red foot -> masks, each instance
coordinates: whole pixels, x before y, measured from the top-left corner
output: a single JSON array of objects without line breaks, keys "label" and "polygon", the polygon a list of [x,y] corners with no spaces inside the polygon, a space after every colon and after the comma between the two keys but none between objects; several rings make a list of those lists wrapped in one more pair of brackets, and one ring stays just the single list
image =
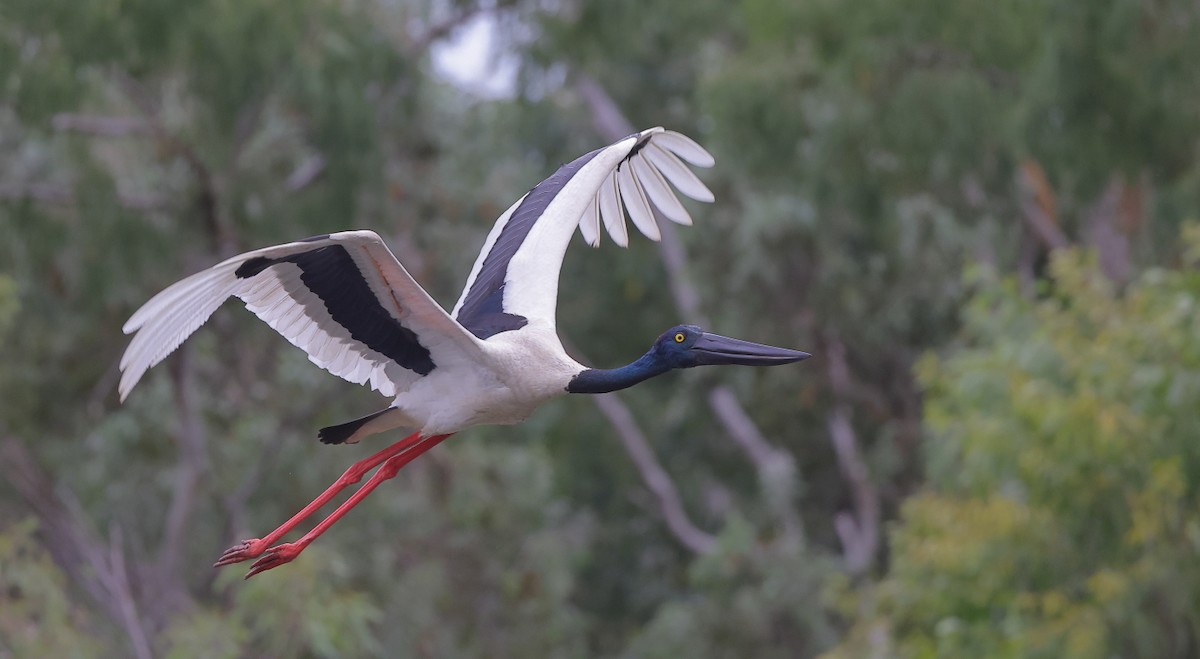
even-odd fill
[{"label": "red foot", "polygon": [[245,540],[233,546],[226,550],[214,565],[214,567],[222,567],[254,558],[259,556],[269,547],[268,543],[260,539],[254,538]]},{"label": "red foot", "polygon": [[252,565],[250,570],[244,578],[247,579],[261,573],[292,561],[300,554],[304,546],[297,543],[285,543],[268,549],[264,555]]}]

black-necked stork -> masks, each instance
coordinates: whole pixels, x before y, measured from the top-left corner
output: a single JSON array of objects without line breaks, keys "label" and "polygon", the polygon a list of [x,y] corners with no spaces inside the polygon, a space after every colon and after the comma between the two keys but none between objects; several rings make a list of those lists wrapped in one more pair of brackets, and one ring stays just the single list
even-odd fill
[{"label": "black-necked stork", "polygon": [[[148,301],[124,324],[124,333],[136,333],[122,358],[119,391],[122,401],[147,370],[171,353],[232,295],[321,367],[351,382],[369,385],[394,401],[388,408],[350,422],[319,430],[319,439],[328,444],[354,443],[369,435],[404,427],[412,433],[395,444],[351,466],[328,490],[265,538],[246,540],[227,550],[215,565],[222,566],[258,557],[246,578],[290,561],[327,528],[407,463],[458,431],[479,424],[518,424],[544,402],[567,393],[601,393],[622,389],[673,369],[722,364],[779,365],[806,359],[809,354],[720,336],[691,325],[674,326],[657,338],[649,350],[634,362],[616,369],[589,369],[567,355],[556,333],[555,314],[559,272],[569,240],[577,226],[590,245],[599,246],[602,223],[616,244],[628,245],[623,205],[636,227],[653,241],[660,238],[653,208],[670,220],[687,226],[692,221],[667,182],[692,199],[712,202],[712,193],[680,160],[705,168],[714,164],[711,155],[688,137],[654,127],[577,158],[531,190],[498,218],[472,269],[460,299],[448,315],[409,274],[375,232],[340,232],[244,253],[171,285]],[[285,533],[378,465],[379,470],[347,501],[297,542],[274,545]]]}]

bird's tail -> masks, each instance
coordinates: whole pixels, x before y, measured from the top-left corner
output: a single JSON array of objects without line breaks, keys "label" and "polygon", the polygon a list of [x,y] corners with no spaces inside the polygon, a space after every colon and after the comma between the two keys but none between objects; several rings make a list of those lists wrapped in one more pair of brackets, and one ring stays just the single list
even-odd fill
[{"label": "bird's tail", "polygon": [[402,426],[402,415],[398,409],[390,407],[349,422],[322,428],[318,432],[318,437],[323,444],[351,444],[356,443],[366,436]]}]

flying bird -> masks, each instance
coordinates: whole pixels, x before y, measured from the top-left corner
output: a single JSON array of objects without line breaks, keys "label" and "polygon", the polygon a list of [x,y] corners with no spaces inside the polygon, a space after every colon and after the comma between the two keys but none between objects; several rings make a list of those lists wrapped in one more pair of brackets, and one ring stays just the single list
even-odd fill
[{"label": "flying bird", "polygon": [[[687,324],[666,329],[639,359],[616,369],[588,368],[569,357],[556,334],[555,317],[559,271],[575,228],[591,246],[599,246],[602,226],[617,245],[628,246],[625,211],[639,231],[653,241],[661,238],[654,211],[670,221],[689,226],[692,220],[670,186],[693,199],[711,203],[713,195],[686,165],[711,167],[714,158],[688,137],[656,126],[574,159],[523,196],[498,218],[472,268],[457,304],[449,314],[414,280],[374,231],[339,232],[243,253],[171,285],[144,304],[122,328],[135,334],[122,358],[119,391],[122,402],[143,375],[197,330],[228,297],[235,296],[317,365],[353,383],[368,385],[393,401],[389,407],[352,421],[319,430],[319,439],[326,444],[353,444],[370,435],[402,428],[410,433],[402,440],[352,465],[332,486],[271,534],[237,543],[219,558],[217,567],[257,558],[246,578],[294,560],[305,547],[403,466],[460,430],[480,424],[518,424],[545,402],[568,393],[594,394],[619,390],[669,371],[703,365],[779,365],[806,359],[810,354],[721,336]],[[377,466],[377,470],[352,496],[297,542],[276,544],[290,530]]]}]

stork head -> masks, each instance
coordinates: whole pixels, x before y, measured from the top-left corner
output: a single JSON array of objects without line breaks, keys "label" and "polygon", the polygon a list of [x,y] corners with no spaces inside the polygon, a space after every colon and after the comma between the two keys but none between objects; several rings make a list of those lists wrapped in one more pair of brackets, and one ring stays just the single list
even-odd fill
[{"label": "stork head", "polygon": [[650,350],[637,360],[623,367],[612,369],[596,369],[586,368],[572,378],[566,388],[569,393],[603,393],[623,389],[671,370],[706,365],[736,365],[766,366],[793,363],[810,357],[809,353],[759,344],[709,333],[694,325],[679,325],[669,329],[657,338]]},{"label": "stork head", "polygon": [[810,358],[809,353],[760,344],[710,333],[694,325],[679,325],[669,329],[657,338],[651,352],[666,363],[670,368],[688,368],[704,365],[736,365],[767,366],[791,363]]}]

